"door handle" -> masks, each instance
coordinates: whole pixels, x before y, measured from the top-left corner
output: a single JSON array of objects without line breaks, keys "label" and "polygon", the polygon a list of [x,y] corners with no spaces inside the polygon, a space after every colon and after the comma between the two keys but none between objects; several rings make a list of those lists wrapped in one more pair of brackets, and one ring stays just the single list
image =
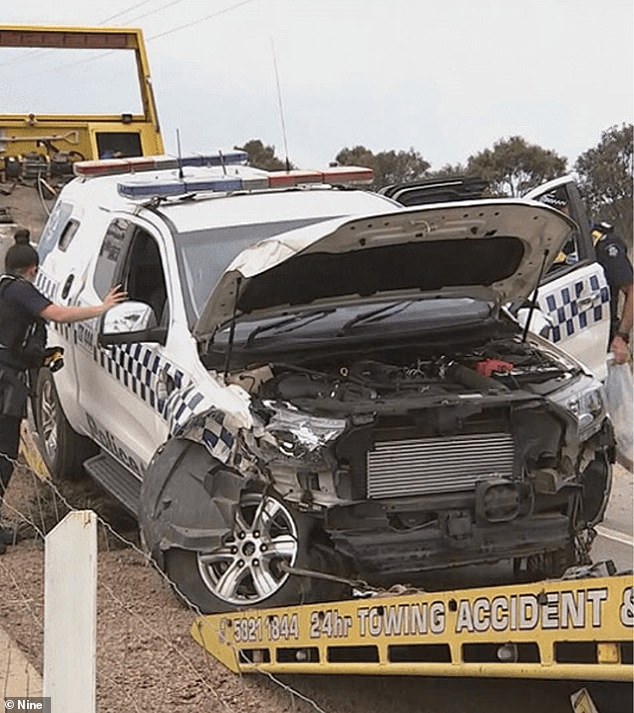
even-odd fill
[{"label": "door handle", "polygon": [[61,294],[61,298],[64,299],[67,297],[70,291],[72,284],[74,280],[74,274],[69,275],[64,284]]},{"label": "door handle", "polygon": [[600,300],[601,296],[600,292],[594,292],[588,296],[578,300],[578,304],[580,308],[584,309],[590,306],[596,304]]}]

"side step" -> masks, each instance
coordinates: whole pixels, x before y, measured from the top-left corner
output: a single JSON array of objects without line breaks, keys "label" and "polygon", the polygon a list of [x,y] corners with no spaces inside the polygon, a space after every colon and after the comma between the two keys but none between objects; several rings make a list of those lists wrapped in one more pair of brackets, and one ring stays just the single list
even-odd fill
[{"label": "side step", "polygon": [[96,481],[109,493],[123,505],[127,511],[136,517],[138,513],[142,481],[125,468],[113,458],[104,452],[85,461],[83,465],[89,475]]}]

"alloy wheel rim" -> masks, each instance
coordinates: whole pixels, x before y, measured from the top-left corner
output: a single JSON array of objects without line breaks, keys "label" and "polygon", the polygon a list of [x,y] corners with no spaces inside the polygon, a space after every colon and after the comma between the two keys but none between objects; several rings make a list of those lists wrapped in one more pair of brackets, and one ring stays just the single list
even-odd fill
[{"label": "alloy wheel rim", "polygon": [[53,390],[53,384],[49,381],[45,381],[42,386],[40,402],[41,432],[41,436],[46,454],[51,461],[54,460],[57,454],[58,444],[57,407]]},{"label": "alloy wheel rim", "polygon": [[256,493],[250,493],[243,496],[237,508],[232,531],[220,547],[210,552],[197,554],[199,571],[204,583],[215,597],[230,604],[239,605],[257,603],[269,598],[279,591],[291,574],[281,564],[292,566],[296,563],[299,546],[297,528],[292,514],[282,502],[269,496]]}]

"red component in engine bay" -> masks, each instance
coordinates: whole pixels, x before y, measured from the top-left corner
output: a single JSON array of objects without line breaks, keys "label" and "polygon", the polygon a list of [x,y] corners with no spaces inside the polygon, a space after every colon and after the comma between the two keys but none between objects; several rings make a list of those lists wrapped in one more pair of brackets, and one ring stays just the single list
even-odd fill
[{"label": "red component in engine bay", "polygon": [[494,359],[486,359],[475,364],[475,369],[477,373],[483,376],[489,377],[494,373],[506,373],[512,371],[514,367],[513,364],[505,361]]}]

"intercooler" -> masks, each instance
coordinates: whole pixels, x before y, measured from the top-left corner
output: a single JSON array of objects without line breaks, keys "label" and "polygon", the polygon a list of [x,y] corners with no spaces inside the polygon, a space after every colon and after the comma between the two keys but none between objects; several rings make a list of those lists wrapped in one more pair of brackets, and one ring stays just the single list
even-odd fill
[{"label": "intercooler", "polygon": [[514,446],[512,435],[505,433],[480,433],[457,436],[377,442],[367,455],[367,494],[369,498],[384,498],[441,493],[474,489],[476,483],[484,478],[496,477],[509,478],[513,475]]}]

